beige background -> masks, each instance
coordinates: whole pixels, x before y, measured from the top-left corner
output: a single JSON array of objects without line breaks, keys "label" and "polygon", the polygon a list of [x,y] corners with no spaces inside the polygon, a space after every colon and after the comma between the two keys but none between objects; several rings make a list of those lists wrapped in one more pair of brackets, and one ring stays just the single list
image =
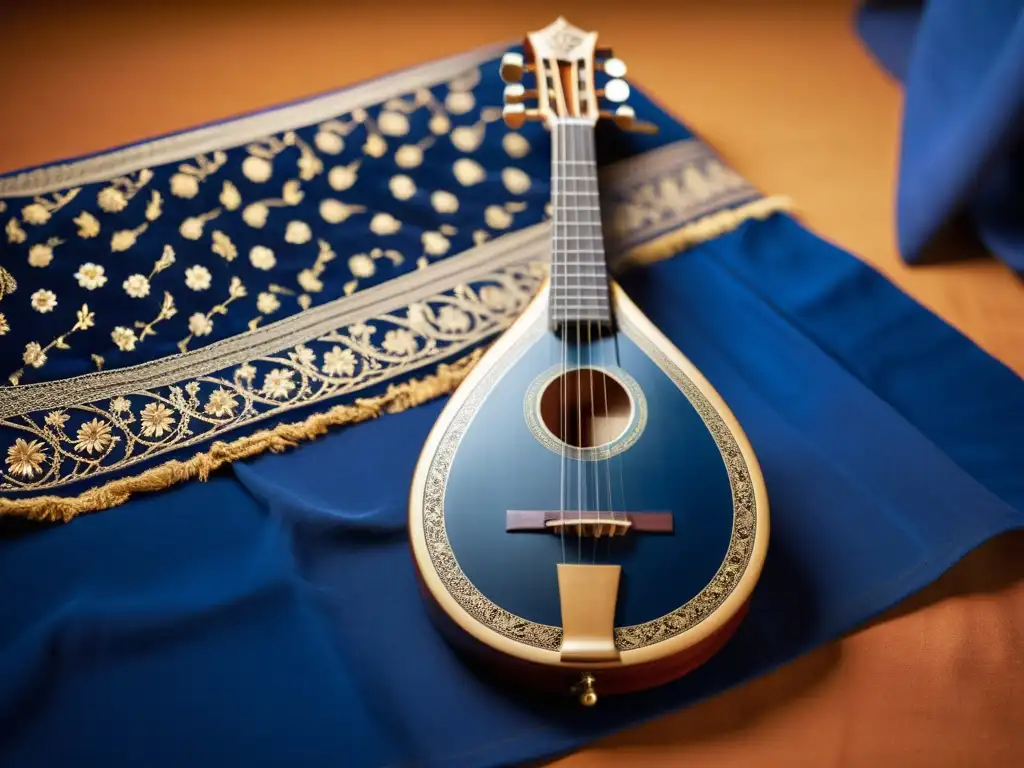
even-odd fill
[{"label": "beige background", "polygon": [[[89,152],[314,94],[496,40],[515,38],[561,14],[577,25],[596,30],[629,66],[631,77],[682,118],[763,191],[791,195],[806,226],[865,260],[1019,373],[1024,373],[1024,285],[962,236],[944,244],[946,251],[981,255],[969,263],[911,269],[901,263],[895,249],[893,217],[901,102],[900,89],[869,59],[852,32],[852,1],[738,2],[471,2],[273,3],[143,3],[21,4],[0,16],[0,172]],[[692,709],[618,736],[559,763],[564,768],[605,765],[712,766],[1017,766],[1024,760],[1024,537],[1008,537],[977,551],[944,578],[882,621],[758,681]]]}]

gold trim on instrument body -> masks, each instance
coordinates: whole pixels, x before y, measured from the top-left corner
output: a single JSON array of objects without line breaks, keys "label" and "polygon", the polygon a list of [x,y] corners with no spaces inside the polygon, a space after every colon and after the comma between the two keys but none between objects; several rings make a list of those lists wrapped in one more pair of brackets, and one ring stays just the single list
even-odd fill
[{"label": "gold trim on instrument body", "polygon": [[462,630],[491,649],[523,661],[555,667],[593,670],[647,664],[686,652],[727,627],[745,607],[758,580],[765,559],[769,530],[768,498],[760,468],[745,434],[724,401],[692,363],[646,318],[615,282],[610,282],[613,305],[620,331],[643,349],[676,384],[699,413],[721,450],[732,488],[735,516],[729,547],[717,574],[698,595],[671,613],[641,625],[614,628],[619,659],[605,662],[570,662],[560,657],[563,628],[535,623],[505,611],[482,594],[464,575],[449,545],[444,525],[444,492],[451,461],[463,433],[492,384],[546,329],[547,281],[527,309],[485,355],[453,395],[427,439],[416,468],[410,499],[410,535],[414,556],[425,585],[433,599]]}]

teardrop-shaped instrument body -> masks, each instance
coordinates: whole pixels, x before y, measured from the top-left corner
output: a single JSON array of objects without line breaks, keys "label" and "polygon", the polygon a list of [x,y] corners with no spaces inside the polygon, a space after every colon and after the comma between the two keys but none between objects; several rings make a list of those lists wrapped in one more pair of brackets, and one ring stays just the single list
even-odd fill
[{"label": "teardrop-shaped instrument body", "polygon": [[450,400],[426,442],[415,473],[410,502],[410,536],[417,569],[435,616],[454,643],[530,685],[569,692],[593,683],[602,694],[649,688],[680,676],[707,660],[736,629],[761,571],[768,540],[768,504],[762,477],[751,447],[731,412],[705,378],[643,315],[616,284],[611,283],[615,330],[599,333],[596,324],[570,324],[562,334],[549,328],[547,287],[484,356]]}]

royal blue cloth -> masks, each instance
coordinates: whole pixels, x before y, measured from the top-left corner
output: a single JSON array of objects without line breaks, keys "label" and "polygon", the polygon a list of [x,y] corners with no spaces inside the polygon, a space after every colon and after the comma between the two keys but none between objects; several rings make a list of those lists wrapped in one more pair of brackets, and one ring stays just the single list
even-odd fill
[{"label": "royal blue cloth", "polygon": [[688,678],[654,691],[602,702],[594,711],[515,693],[470,671],[439,637],[423,610],[405,537],[407,490],[420,445],[443,405],[437,402],[338,431],[295,450],[235,464],[206,483],[185,484],[61,526],[8,530],[0,549],[0,760],[5,765],[306,765],[466,767],[509,765],[565,753],[599,737],[699,700],[779,666],[857,626],[931,581],[977,544],[1024,522],[1024,382],[852,256],[824,242],[785,215],[743,226],[672,260],[627,274],[622,283],[643,309],[712,381],[736,412],[761,460],[772,503],[772,537],[764,575],[748,618],[723,652]]},{"label": "royal blue cloth", "polygon": [[926,263],[938,252],[930,246],[962,216],[971,222],[987,249],[1019,274],[1024,276],[1024,0],[877,0],[864,3],[858,18],[858,32],[884,68],[903,83],[905,92],[896,214],[900,253],[908,263]]}]

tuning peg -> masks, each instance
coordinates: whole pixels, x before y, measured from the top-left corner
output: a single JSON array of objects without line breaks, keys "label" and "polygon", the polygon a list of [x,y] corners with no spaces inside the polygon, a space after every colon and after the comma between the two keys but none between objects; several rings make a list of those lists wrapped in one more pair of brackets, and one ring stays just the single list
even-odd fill
[{"label": "tuning peg", "polygon": [[630,107],[626,105],[620,105],[614,114],[607,111],[602,111],[600,116],[614,120],[621,129],[633,132],[653,134],[660,132],[658,126],[652,123],[636,120],[634,110]]},{"label": "tuning peg", "polygon": [[522,127],[527,120],[532,119],[540,119],[541,116],[538,110],[529,110],[521,103],[513,103],[504,105],[502,114],[505,125],[512,130],[516,130]]},{"label": "tuning peg", "polygon": [[506,103],[512,104],[523,103],[527,100],[537,98],[537,91],[534,89],[530,90],[526,90],[523,85],[518,83],[506,85],[504,92],[504,98]]},{"label": "tuning peg", "polygon": [[625,63],[621,60],[616,58],[610,58],[600,64],[599,69],[604,72],[610,77],[615,78],[621,78],[625,77],[627,70]]},{"label": "tuning peg", "polygon": [[630,93],[630,89],[628,85],[624,80],[618,79],[613,79],[606,83],[604,89],[600,91],[600,95],[612,102],[619,103],[626,101],[629,97]]},{"label": "tuning peg", "polygon": [[525,66],[522,54],[510,52],[503,54],[501,61],[499,70],[501,79],[507,83],[517,83],[522,77]]}]

